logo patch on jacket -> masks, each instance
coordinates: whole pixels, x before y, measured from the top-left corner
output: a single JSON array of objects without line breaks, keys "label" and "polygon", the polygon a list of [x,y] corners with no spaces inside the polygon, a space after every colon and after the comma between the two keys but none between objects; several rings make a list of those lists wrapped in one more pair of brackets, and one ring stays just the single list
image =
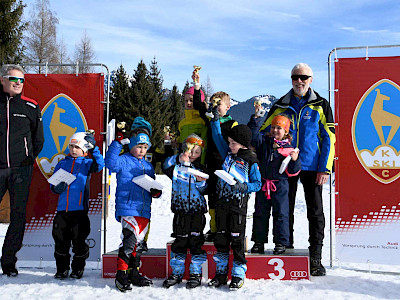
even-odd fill
[{"label": "logo patch on jacket", "polygon": [[27,116],[23,114],[18,114],[16,113],[12,115],[15,117],[21,117],[26,118]]}]

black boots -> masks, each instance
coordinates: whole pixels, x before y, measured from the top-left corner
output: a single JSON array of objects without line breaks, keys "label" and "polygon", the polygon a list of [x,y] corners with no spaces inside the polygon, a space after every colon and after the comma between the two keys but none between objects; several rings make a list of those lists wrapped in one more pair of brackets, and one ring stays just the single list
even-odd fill
[{"label": "black boots", "polygon": [[315,257],[310,257],[310,274],[313,276],[324,276],[326,275],[326,271],[324,267],[321,263],[321,258]]},{"label": "black boots", "polygon": [[230,290],[236,290],[242,287],[244,283],[244,279],[240,278],[241,277],[232,276],[232,277],[229,287]]},{"label": "black boots", "polygon": [[202,275],[200,274],[190,274],[189,280],[188,278],[186,285],[186,288],[189,289],[195,288],[201,285],[201,281]]},{"label": "black boots", "polygon": [[128,270],[118,270],[116,274],[115,284],[118,289],[122,292],[126,292],[128,290],[132,290],[131,283],[129,279],[129,277]]},{"label": "black boots", "polygon": [[227,283],[227,274],[216,274],[214,278],[210,281],[208,282],[208,286],[217,288],[223,285],[226,285]]},{"label": "black boots", "polygon": [[153,281],[139,273],[138,269],[136,268],[132,268],[134,269],[128,269],[129,275],[129,279],[132,284],[132,285],[141,287],[154,285],[153,284]]},{"label": "black boots", "polygon": [[168,288],[176,284],[178,284],[182,282],[182,277],[183,276],[174,274],[167,278],[163,283],[163,287],[166,288]]},{"label": "black boots", "polygon": [[324,267],[321,263],[322,249],[322,245],[316,245],[314,244],[309,246],[310,266],[310,274],[313,276],[324,276],[326,275],[326,271]]},{"label": "black boots", "polygon": [[57,271],[54,277],[56,279],[58,279],[62,280],[67,278],[69,273],[69,272],[68,268],[67,270],[61,271]]},{"label": "black boots", "polygon": [[280,244],[276,244],[274,249],[273,252],[274,255],[278,255],[282,254],[286,251],[286,247],[284,245]]},{"label": "black boots", "polygon": [[6,265],[2,267],[3,273],[4,274],[8,276],[9,277],[16,277],[18,275],[18,271],[15,266],[16,265]]},{"label": "black boots", "polygon": [[81,270],[72,270],[71,275],[70,273],[70,278],[77,279],[78,279],[82,278],[84,271],[84,269],[79,269]]},{"label": "black boots", "polygon": [[264,254],[264,243],[260,243],[256,242],[253,246],[250,251],[251,253]]}]

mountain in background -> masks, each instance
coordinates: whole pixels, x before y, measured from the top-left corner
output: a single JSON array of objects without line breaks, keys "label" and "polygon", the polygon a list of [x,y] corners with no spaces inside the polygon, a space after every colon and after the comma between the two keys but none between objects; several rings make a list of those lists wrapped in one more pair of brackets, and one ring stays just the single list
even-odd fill
[{"label": "mountain in background", "polygon": [[[254,114],[254,102],[257,100],[261,100],[263,108],[268,112],[270,108],[277,100],[276,96],[268,95],[258,95],[260,96],[255,96],[245,101],[241,102],[231,99],[231,107],[228,112],[232,117],[235,120],[240,124],[247,124],[250,119],[251,115]],[[265,114],[264,118],[267,116]]]}]

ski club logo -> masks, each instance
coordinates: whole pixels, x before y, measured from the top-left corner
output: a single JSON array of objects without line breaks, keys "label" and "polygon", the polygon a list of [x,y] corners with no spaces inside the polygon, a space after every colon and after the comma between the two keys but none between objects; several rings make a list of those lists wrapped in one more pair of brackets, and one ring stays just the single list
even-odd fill
[{"label": "ski club logo", "polygon": [[370,87],[364,94],[360,100],[354,112],[352,124],[352,135],[353,145],[357,156],[364,169],[374,178],[380,182],[385,184],[389,184],[400,178],[400,86],[388,79],[381,79]]},{"label": "ski club logo", "polygon": [[69,154],[68,144],[71,136],[76,132],[84,132],[88,129],[86,120],[82,111],[79,107],[70,97],[65,94],[58,94],[49,101],[42,110],[42,115],[45,141],[43,149],[39,154],[36,160],[40,170],[47,180],[51,176],[57,163]]}]

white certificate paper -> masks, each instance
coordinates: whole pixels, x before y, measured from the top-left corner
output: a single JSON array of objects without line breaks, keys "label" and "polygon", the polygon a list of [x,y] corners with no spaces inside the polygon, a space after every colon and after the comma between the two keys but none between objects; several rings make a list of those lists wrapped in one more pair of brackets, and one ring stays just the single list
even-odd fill
[{"label": "white certificate paper", "polygon": [[47,180],[50,184],[55,185],[59,184],[61,182],[66,182],[69,186],[76,178],[76,176],[68,172],[63,169],[59,169]]}]

